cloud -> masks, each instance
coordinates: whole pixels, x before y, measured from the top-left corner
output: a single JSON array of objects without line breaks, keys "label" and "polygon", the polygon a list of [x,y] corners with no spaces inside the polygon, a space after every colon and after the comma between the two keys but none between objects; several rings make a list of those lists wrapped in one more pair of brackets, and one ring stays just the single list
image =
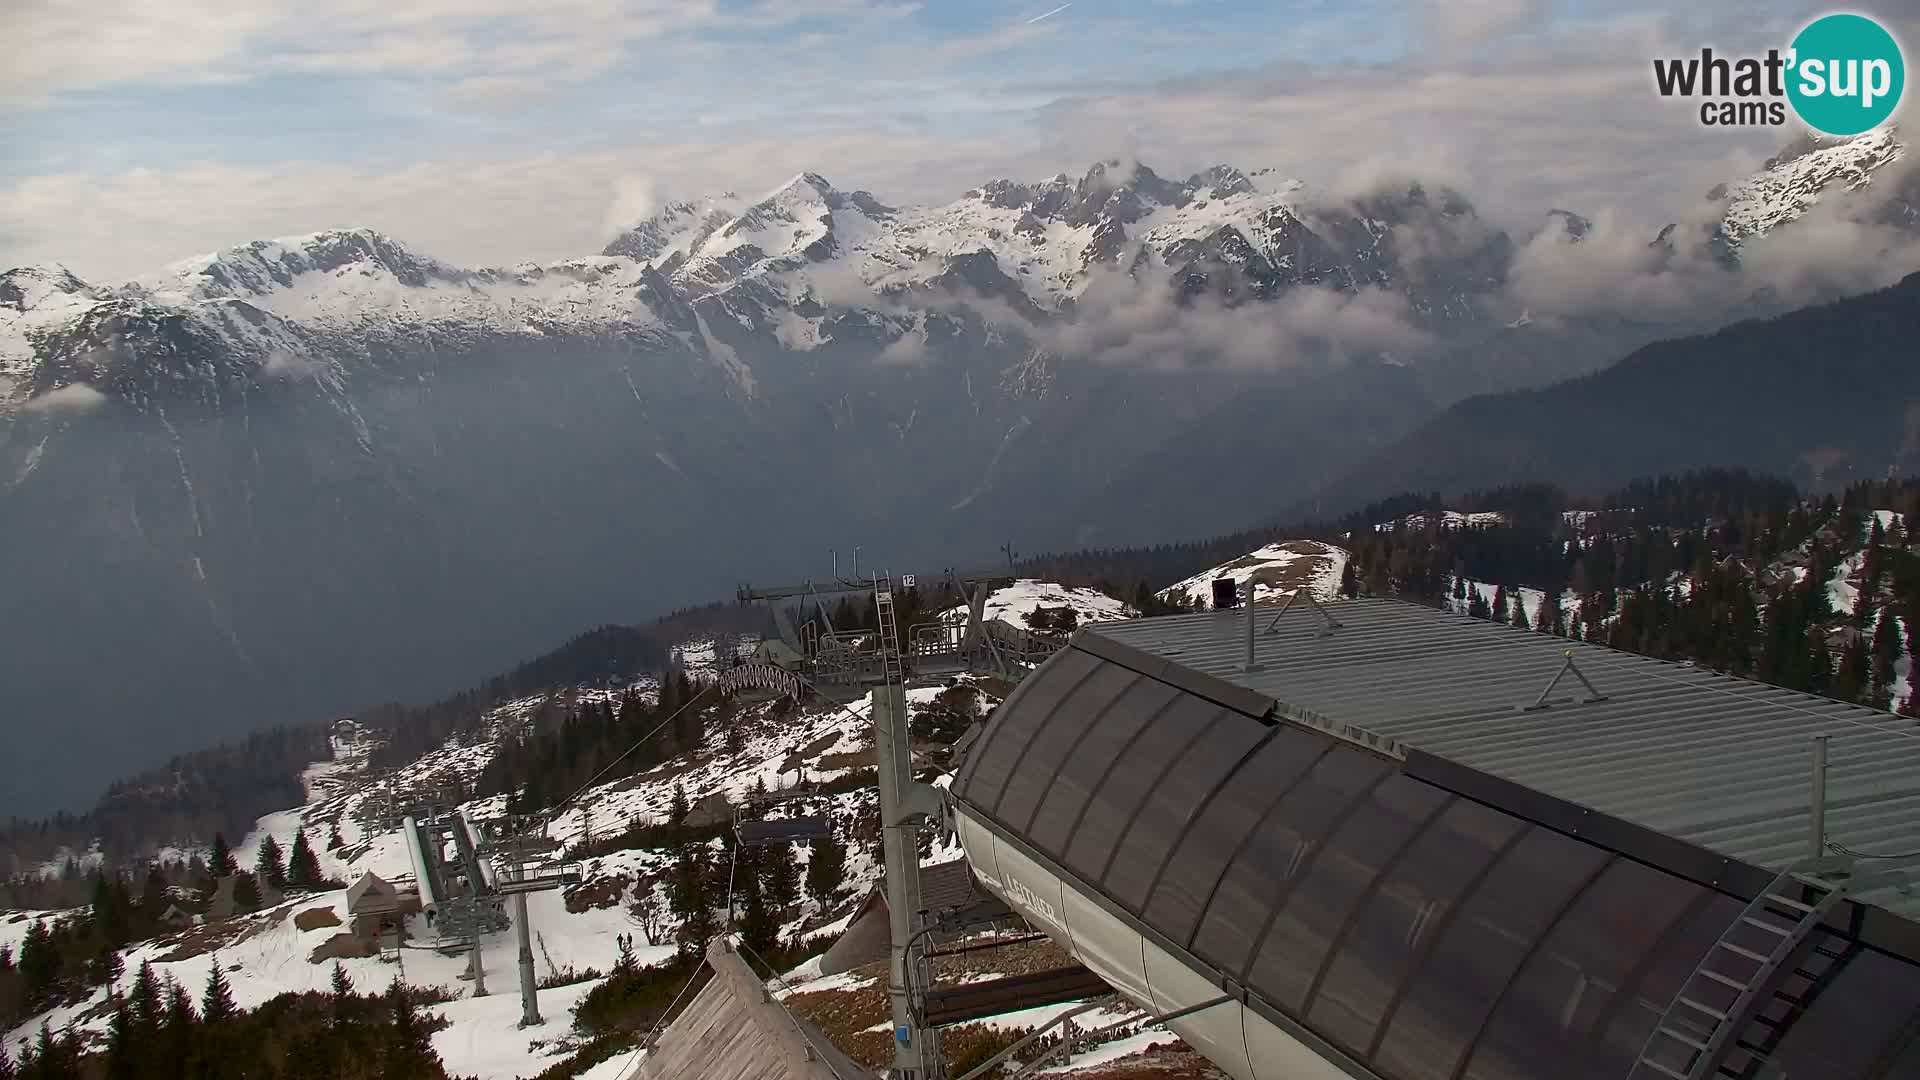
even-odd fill
[{"label": "cloud", "polygon": [[314,378],[326,372],[331,365],[325,362],[302,357],[285,350],[277,349],[270,353],[260,369],[260,375],[295,379]]},{"label": "cloud", "polygon": [[[1130,274],[1131,252],[1112,265],[1097,268],[1068,313],[1038,318],[1003,299],[961,286],[897,297],[880,296],[851,278],[826,289],[839,302],[910,319],[919,311],[938,312],[1021,337],[1039,349],[1073,361],[1160,371],[1269,372],[1310,364],[1404,354],[1431,344],[1431,336],[1415,325],[1403,295],[1374,288],[1347,291],[1317,287],[1299,287],[1270,302],[1226,303],[1213,294],[1183,295],[1162,272]],[[927,357],[924,329],[916,328],[890,344],[879,358],[882,363],[921,362]]]},{"label": "cloud", "polygon": [[0,67],[0,107],[41,107],[73,94],[131,85],[201,85],[247,81],[274,74],[392,75],[411,80],[441,77],[485,89],[473,79],[498,76],[525,77],[522,86],[578,84],[633,58],[638,49],[667,41],[774,29],[825,18],[847,22],[894,19],[913,10],[910,5],[852,0],[766,0],[722,6],[717,0],[546,0],[532,5],[511,0],[257,0],[239,6],[211,0],[175,0],[165,5],[139,0],[108,0],[86,5],[31,1],[8,14],[9,63]]},{"label": "cloud", "polygon": [[1424,42],[1444,48],[1475,44],[1512,35],[1536,28],[1544,21],[1548,10],[1547,0],[1417,0],[1412,6],[1412,19],[1417,34]]},{"label": "cloud", "polygon": [[[875,290],[862,274],[855,261],[842,259],[806,266],[804,289],[793,289],[791,299],[798,300],[804,296],[816,303],[832,307],[874,307],[876,298]],[[927,269],[931,272],[933,260],[929,258]]]},{"label": "cloud", "polygon": [[1905,183],[1911,192],[1913,165],[1903,163],[1880,170],[1865,193],[1827,198],[1792,223],[1747,240],[1738,249],[1738,270],[1724,266],[1707,228],[1720,206],[1702,199],[1693,213],[1680,218],[1670,236],[1671,250],[1651,245],[1653,237],[1637,219],[1612,210],[1594,216],[1589,232],[1577,243],[1561,228],[1546,229],[1531,237],[1517,250],[1506,295],[1511,305],[1537,319],[1597,315],[1698,324],[1767,313],[1817,300],[1885,287],[1920,268],[1920,233],[1876,219],[1896,188]]},{"label": "cloud", "polygon": [[658,195],[654,182],[647,175],[621,175],[613,181],[613,196],[601,228],[606,235],[617,235],[654,215],[659,209],[663,201]]},{"label": "cloud", "polygon": [[37,395],[25,402],[24,409],[52,413],[70,413],[90,411],[104,404],[107,400],[105,395],[86,383],[74,383]]},{"label": "cloud", "polygon": [[1272,302],[1227,305],[1211,295],[1185,297],[1158,274],[1134,276],[1114,269],[1102,272],[1083,294],[1069,321],[1040,325],[1030,333],[1046,349],[1067,358],[1105,364],[1161,370],[1269,371],[1314,362],[1337,362],[1416,349],[1428,343],[1428,336],[1413,324],[1402,295],[1372,288],[1349,292],[1317,287],[1294,289]]},{"label": "cloud", "polygon": [[883,366],[914,367],[925,365],[932,356],[926,337],[924,328],[916,328],[903,334],[889,343],[877,354],[876,361]]}]

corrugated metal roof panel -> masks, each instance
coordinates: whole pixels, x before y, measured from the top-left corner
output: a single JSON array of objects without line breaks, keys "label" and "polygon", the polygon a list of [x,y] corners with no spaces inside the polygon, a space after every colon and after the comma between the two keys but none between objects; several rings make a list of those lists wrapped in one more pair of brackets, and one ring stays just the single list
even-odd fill
[{"label": "corrugated metal roof panel", "polygon": [[[1354,726],[1378,736],[1763,867],[1776,869],[1810,853],[1810,749],[1813,735],[1829,737],[1827,832],[1831,840],[1860,852],[1909,855],[1886,865],[1920,865],[1920,724],[1873,710],[1672,663],[1395,601],[1355,600],[1326,605],[1342,626],[1330,635],[1312,610],[1255,609],[1256,671],[1245,671],[1246,609],[1097,624],[1082,630],[1274,698],[1280,715],[1326,727]],[[1920,893],[1908,884],[1874,890],[1860,899],[1920,919]],[[1560,679],[1546,708],[1529,711],[1569,656],[1605,699],[1595,703],[1572,675]]]}]

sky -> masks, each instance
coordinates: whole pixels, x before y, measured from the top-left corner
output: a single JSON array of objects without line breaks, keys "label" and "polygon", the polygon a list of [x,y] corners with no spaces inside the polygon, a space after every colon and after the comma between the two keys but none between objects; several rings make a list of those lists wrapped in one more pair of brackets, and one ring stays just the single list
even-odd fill
[{"label": "sky", "polygon": [[[1492,219],[1524,224],[1555,206],[1658,222],[1684,216],[1714,183],[1749,172],[1791,134],[1780,129],[1708,131],[1685,103],[1659,101],[1651,89],[1652,57],[1783,45],[1822,5],[1786,0],[1647,3],[1642,0],[1078,0],[1074,3],[930,0],[269,0],[15,0],[0,47],[0,268],[58,261],[88,279],[112,284],[227,245],[342,226],[372,226],[425,253],[469,267],[595,254],[619,228],[666,200],[725,190],[753,196],[805,169],[894,203],[947,201],[992,178],[1080,174],[1101,158],[1135,159],[1171,176],[1219,163],[1280,168],[1322,191],[1359,190],[1382,179],[1415,178],[1458,186]],[[1872,0],[1854,6],[1920,41],[1920,0]]]}]

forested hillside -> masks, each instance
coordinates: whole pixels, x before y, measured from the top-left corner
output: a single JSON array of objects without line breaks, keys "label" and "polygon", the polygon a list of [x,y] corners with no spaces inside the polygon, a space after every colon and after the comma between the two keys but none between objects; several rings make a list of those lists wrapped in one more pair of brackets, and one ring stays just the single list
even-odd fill
[{"label": "forested hillside", "polygon": [[1743,467],[1786,477],[1810,491],[1835,490],[1857,480],[1911,473],[1920,463],[1913,416],[1920,405],[1920,367],[1913,363],[1920,334],[1920,273],[1881,291],[1724,328],[1717,333],[1650,344],[1603,371],[1540,388],[1480,396],[1457,403],[1363,465],[1335,476],[1319,495],[1340,507],[1406,490],[1451,490],[1524,482],[1551,482],[1575,491],[1597,493],[1657,472],[1713,467]]},{"label": "forested hillside", "polygon": [[[200,845],[217,833],[245,836],[259,815],[306,801],[301,772],[330,754],[326,721],[264,731],[239,741],[181,755],[161,767],[112,785],[91,812],[33,820],[16,819],[0,827],[0,877],[40,873],[72,879],[70,891],[83,898],[89,886],[82,879],[95,860],[85,857],[97,847],[110,861],[138,860],[158,847]],[[677,611],[642,625],[597,627],[474,688],[423,706],[385,705],[363,710],[355,719],[383,734],[375,764],[404,764],[458,731],[470,730],[485,710],[501,702],[558,687],[604,685],[623,676],[665,670],[669,647],[693,635],[759,630],[766,613],[724,602]],[[86,866],[64,871],[60,860],[85,858]]]},{"label": "forested hillside", "polygon": [[1708,474],[1629,487],[1593,511],[1568,506],[1555,514],[1551,489],[1537,489],[1498,524],[1450,528],[1430,513],[1355,528],[1342,537],[1354,550],[1355,590],[1433,604],[1448,604],[1472,614],[1670,660],[1682,660],[1796,689],[1920,716],[1920,703],[1905,689],[1908,656],[1920,652],[1920,547],[1909,523],[1920,509],[1920,482],[1856,484],[1841,495],[1803,502],[1765,481]]}]

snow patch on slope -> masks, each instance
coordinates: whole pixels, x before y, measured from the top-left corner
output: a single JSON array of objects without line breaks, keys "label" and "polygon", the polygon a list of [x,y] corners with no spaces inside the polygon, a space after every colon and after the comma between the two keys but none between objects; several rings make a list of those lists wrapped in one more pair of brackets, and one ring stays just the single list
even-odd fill
[{"label": "snow patch on slope", "polygon": [[1506,514],[1497,511],[1479,512],[1462,512],[1451,510],[1444,510],[1435,512],[1417,512],[1393,521],[1376,523],[1373,528],[1378,532],[1390,532],[1399,526],[1413,531],[1433,525],[1443,529],[1478,528],[1504,526],[1508,521]]},{"label": "snow patch on slope", "polygon": [[[1027,628],[1029,616],[1040,609],[1069,608],[1075,612],[1080,623],[1136,618],[1140,613],[1130,605],[1092,588],[1069,588],[1059,584],[1035,579],[1020,579],[996,590],[987,598],[982,619],[1000,619],[1018,627]],[[968,608],[962,604],[941,614],[942,621],[964,622],[968,616]]]},{"label": "snow patch on slope", "polygon": [[1255,581],[1255,602],[1265,601],[1302,588],[1308,589],[1316,599],[1327,601],[1337,597],[1340,580],[1351,556],[1347,550],[1317,540],[1290,540],[1275,543],[1179,582],[1158,594],[1164,601],[1210,607],[1213,580],[1229,577],[1243,592],[1249,578]]}]

